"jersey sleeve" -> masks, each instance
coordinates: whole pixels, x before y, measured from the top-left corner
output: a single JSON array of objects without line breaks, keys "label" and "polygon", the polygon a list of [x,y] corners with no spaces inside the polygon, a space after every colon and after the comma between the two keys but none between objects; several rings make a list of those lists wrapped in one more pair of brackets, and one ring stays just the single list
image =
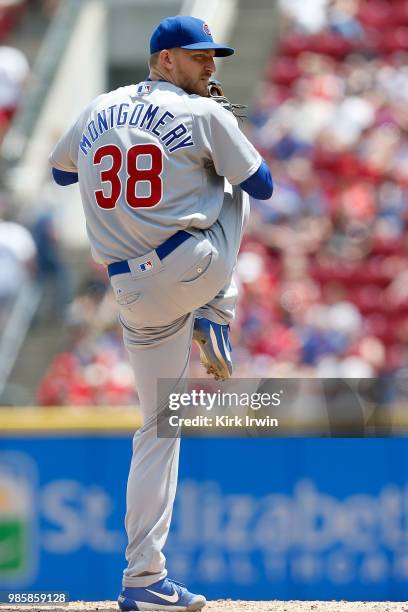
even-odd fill
[{"label": "jersey sleeve", "polygon": [[241,188],[248,193],[251,197],[262,200],[268,199],[272,196],[273,190],[273,182],[271,173],[269,168],[264,159],[262,162],[257,171],[246,180],[240,184]]},{"label": "jersey sleeve", "polygon": [[203,98],[201,106],[206,110],[195,116],[195,123],[204,149],[211,160],[218,175],[227,178],[232,185],[238,185],[247,179],[256,172],[262,162],[262,158],[253,145],[240,130],[236,117],[229,111],[213,100]]},{"label": "jersey sleeve", "polygon": [[63,171],[70,172],[77,172],[78,152],[78,145],[79,141],[77,135],[79,131],[79,125],[80,119],[76,119],[71,125],[56,144],[48,159],[51,166]]},{"label": "jersey sleeve", "polygon": [[83,130],[89,117],[92,108],[97,105],[100,100],[103,99],[104,95],[100,95],[83,109],[78,118],[73,121],[69,127],[56,144],[48,159],[51,166],[66,172],[77,172],[79,144],[82,136]]}]

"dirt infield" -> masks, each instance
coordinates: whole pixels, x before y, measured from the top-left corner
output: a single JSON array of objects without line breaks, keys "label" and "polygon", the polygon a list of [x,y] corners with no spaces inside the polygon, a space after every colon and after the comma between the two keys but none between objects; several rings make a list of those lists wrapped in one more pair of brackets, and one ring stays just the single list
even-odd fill
[{"label": "dirt infield", "polygon": [[[208,602],[202,612],[222,612],[226,610],[230,612],[408,612],[408,602],[377,602],[313,601],[260,601],[219,600]],[[0,605],[0,612],[114,612],[118,612],[117,602],[104,601],[100,602],[83,602],[79,601],[63,606],[55,607],[51,605],[44,606],[26,605],[13,607]]]}]

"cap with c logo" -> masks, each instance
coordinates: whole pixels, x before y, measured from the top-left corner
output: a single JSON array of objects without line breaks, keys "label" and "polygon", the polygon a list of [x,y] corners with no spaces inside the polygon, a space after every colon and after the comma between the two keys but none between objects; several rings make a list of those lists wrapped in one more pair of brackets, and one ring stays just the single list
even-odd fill
[{"label": "cap with c logo", "polygon": [[200,19],[188,16],[177,16],[166,18],[160,22],[153,32],[150,41],[150,53],[153,54],[164,49],[181,48],[194,50],[195,49],[214,49],[216,57],[228,56],[234,54],[234,49],[221,44],[215,43],[208,25]]}]

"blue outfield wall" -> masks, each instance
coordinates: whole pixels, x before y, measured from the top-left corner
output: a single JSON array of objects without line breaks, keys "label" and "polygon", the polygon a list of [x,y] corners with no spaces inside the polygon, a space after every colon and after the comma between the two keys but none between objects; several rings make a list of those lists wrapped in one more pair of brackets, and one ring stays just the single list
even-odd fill
[{"label": "blue outfield wall", "polygon": [[[408,600],[408,439],[384,439],[275,439],[183,440],[178,493],[173,516],[172,530],[166,548],[170,575],[210,598],[271,599],[292,599]],[[67,590],[73,599],[99,600],[116,598],[124,565],[125,532],[123,527],[126,480],[131,453],[131,436],[51,436],[0,438],[0,589],[47,590]]]}]

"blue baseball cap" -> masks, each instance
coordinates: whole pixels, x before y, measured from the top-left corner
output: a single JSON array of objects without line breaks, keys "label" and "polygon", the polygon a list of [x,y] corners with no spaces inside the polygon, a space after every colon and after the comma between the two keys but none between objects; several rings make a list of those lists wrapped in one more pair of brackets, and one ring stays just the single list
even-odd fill
[{"label": "blue baseball cap", "polygon": [[153,32],[150,41],[150,53],[153,54],[164,49],[178,48],[189,49],[214,49],[216,57],[228,56],[234,54],[234,49],[215,43],[208,25],[200,19],[189,16],[177,16],[166,18],[160,22]]}]

